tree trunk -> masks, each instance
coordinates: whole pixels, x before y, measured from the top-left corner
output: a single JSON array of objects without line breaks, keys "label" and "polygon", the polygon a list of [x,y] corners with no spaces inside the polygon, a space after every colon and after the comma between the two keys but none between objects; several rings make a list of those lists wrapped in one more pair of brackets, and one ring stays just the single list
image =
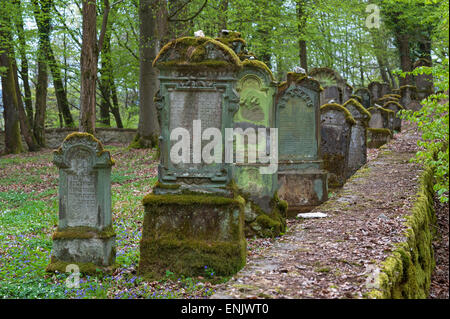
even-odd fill
[{"label": "tree trunk", "polygon": [[29,124],[31,127],[33,124],[33,112],[31,91],[29,83],[28,68],[28,62],[25,49],[26,45],[24,34],[25,33],[23,24],[22,11],[20,3],[20,0],[15,0],[15,4],[18,11],[16,23],[16,27],[19,41],[19,52],[21,61],[21,65],[20,74],[22,79],[24,90],[24,99],[25,107]]},{"label": "tree trunk", "polygon": [[158,29],[156,16],[160,9],[161,0],[141,0],[139,8],[140,30],[140,68],[139,91],[139,103],[140,107],[139,114],[139,121],[137,135],[132,146],[140,148],[157,147],[159,132],[160,130],[158,120],[156,106],[153,99],[159,88],[158,74],[158,70],[152,66],[152,62],[156,56],[159,47],[158,40],[161,36],[157,31]]},{"label": "tree trunk", "polygon": [[95,1],[89,0],[83,0],[82,7],[83,20],[82,25],[83,34],[82,35],[81,62],[81,71],[80,112],[79,131],[95,134],[96,88],[98,51],[97,44],[96,13],[96,5]]},{"label": "tree trunk", "polygon": [[8,47],[3,37],[3,33],[0,29],[0,36],[3,40],[0,43],[0,66],[7,69],[1,74],[2,92],[2,97],[4,110],[5,130],[5,149],[4,153],[8,154],[11,153],[16,154],[24,151],[21,140],[19,121],[19,115],[15,81],[13,73],[13,66],[10,58],[8,55]]},{"label": "tree trunk", "polygon": [[[396,39],[399,51],[400,58],[400,62],[401,70],[404,72],[411,72],[412,70],[412,63],[410,55],[410,51],[409,38],[408,34],[397,34]],[[406,77],[401,77],[400,80],[400,86],[409,85],[411,84],[411,75],[406,75]]]},{"label": "tree trunk", "polygon": [[115,119],[117,128],[123,128],[123,124],[122,122],[120,113],[118,100],[116,87],[114,82],[114,78],[111,78],[111,92],[113,105],[111,107],[111,112],[113,115]]},{"label": "tree trunk", "polygon": [[299,39],[298,44],[299,42],[299,53],[300,65],[306,72],[308,71],[307,58],[307,49],[306,40],[303,38],[305,37],[306,21],[305,9],[306,1],[302,0],[298,0],[297,3],[297,13],[298,23]]}]

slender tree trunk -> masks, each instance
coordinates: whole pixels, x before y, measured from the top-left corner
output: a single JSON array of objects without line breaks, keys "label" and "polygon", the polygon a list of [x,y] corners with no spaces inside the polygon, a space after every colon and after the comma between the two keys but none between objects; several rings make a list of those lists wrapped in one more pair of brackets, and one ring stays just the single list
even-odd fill
[{"label": "slender tree trunk", "polygon": [[98,53],[97,42],[96,11],[96,3],[92,0],[83,0],[82,12],[83,16],[82,28],[83,30],[82,38],[81,61],[81,81],[80,100],[81,98],[80,112],[79,131],[95,134],[96,90],[97,66]]},{"label": "slender tree trunk", "polygon": [[219,8],[220,12],[219,31],[225,29],[227,29],[227,14],[229,3],[229,1],[227,0],[221,0],[220,3]]},{"label": "slender tree trunk", "polygon": [[24,90],[24,100],[28,121],[31,126],[33,125],[33,112],[31,91],[29,83],[28,68],[28,60],[26,56],[26,43],[24,35],[25,34],[22,15],[22,11],[21,7],[20,0],[14,0],[14,2],[18,11],[16,22],[16,27],[18,36],[19,44],[19,52],[21,61],[21,65],[20,74],[22,79]]},{"label": "slender tree trunk", "polygon": [[297,3],[297,9],[298,27],[299,35],[300,37],[298,42],[299,44],[299,53],[300,65],[306,72],[308,71],[307,58],[307,46],[305,38],[304,40],[305,35],[306,23],[306,18],[305,9],[306,1],[304,0],[298,0]]},{"label": "slender tree trunk", "polygon": [[18,105],[15,81],[13,70],[13,65],[8,53],[8,46],[5,40],[4,33],[1,29],[4,24],[0,25],[0,66],[6,69],[1,73],[2,93],[2,97],[4,110],[5,130],[5,154],[11,153],[16,154],[24,151],[21,140],[19,118]]},{"label": "slender tree trunk", "polygon": [[157,146],[159,133],[160,130],[158,120],[156,106],[153,99],[159,88],[158,74],[158,70],[152,66],[152,62],[156,56],[159,46],[158,40],[161,36],[158,33],[157,14],[160,10],[161,0],[141,0],[139,8],[140,30],[140,68],[139,91],[139,106],[140,104],[138,131],[135,141],[131,146],[138,147],[153,147]]},{"label": "slender tree trunk", "polygon": [[120,113],[118,100],[116,87],[114,82],[114,78],[112,78],[111,81],[111,90],[112,100],[113,104],[111,108],[111,111],[114,117],[116,122],[117,128],[123,128],[123,125]]}]

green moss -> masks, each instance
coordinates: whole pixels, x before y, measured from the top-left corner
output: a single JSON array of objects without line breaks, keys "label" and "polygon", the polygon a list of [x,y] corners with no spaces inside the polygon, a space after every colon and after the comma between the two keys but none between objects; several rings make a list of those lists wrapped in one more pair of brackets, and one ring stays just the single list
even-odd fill
[{"label": "green moss", "polygon": [[428,168],[422,175],[420,181],[420,189],[417,195],[417,199],[412,210],[412,214],[408,216],[405,225],[407,228],[405,232],[406,240],[396,245],[395,251],[382,263],[381,272],[377,279],[377,287],[368,294],[368,298],[404,298],[408,299],[419,298],[427,298],[430,286],[432,272],[435,265],[434,255],[432,245],[432,241],[435,231],[432,226],[436,223],[433,207],[433,171]]},{"label": "green moss", "polygon": [[366,129],[372,133],[372,134],[389,135],[389,136],[391,135],[391,131],[389,129],[383,128],[368,128]]},{"label": "green moss", "polygon": [[330,110],[335,110],[341,112],[343,112],[345,115],[346,120],[349,124],[354,125],[356,124],[356,122],[350,112],[344,107],[338,104],[334,103],[328,103],[330,104],[325,104],[320,107],[320,109],[321,113]]},{"label": "green moss", "polygon": [[387,107],[391,104],[395,105],[396,106],[401,110],[405,108],[402,105],[395,101],[390,101],[386,103],[385,103],[383,107],[383,109],[387,109],[385,108]]},{"label": "green moss", "polygon": [[[132,142],[129,144],[128,148],[131,149],[138,149],[153,148],[157,147],[159,153],[159,151],[159,142],[157,134],[155,134],[147,136],[142,136],[138,133],[137,133],[134,138]],[[159,159],[159,154],[158,152],[158,157]]]},{"label": "green moss", "polygon": [[[61,261],[52,256],[50,264],[47,266],[46,271],[49,272],[56,272],[65,273],[68,265],[76,264],[79,268],[81,274],[90,275],[108,274],[113,272],[117,268],[116,264],[106,267],[99,266],[92,263],[68,262]],[[115,258],[114,253],[110,258]]]},{"label": "green moss", "polygon": [[355,99],[360,103],[362,103],[362,98],[360,96],[356,95],[351,95],[350,97],[351,99]]},{"label": "green moss", "polygon": [[53,240],[62,239],[87,239],[94,238],[105,239],[110,238],[116,235],[114,230],[112,226],[110,226],[102,230],[98,230],[95,228],[84,226],[79,226],[77,227],[72,227],[66,228],[62,230],[58,230],[53,234],[52,238]]},{"label": "green moss", "polygon": [[356,100],[352,98],[345,102],[343,106],[343,107],[347,108],[347,105],[350,104],[354,105],[359,111],[367,116],[370,121],[371,115],[371,113],[360,103]]},{"label": "green moss", "polygon": [[417,87],[412,85],[405,85],[403,86],[402,86],[398,89],[400,89],[400,91],[407,89],[410,89],[416,91],[417,91]]},{"label": "green moss", "polygon": [[[162,48],[153,62],[153,66],[168,67],[172,67],[205,68],[241,68],[242,64],[239,58],[236,54],[230,47],[223,43],[208,37],[184,37],[171,41]],[[225,55],[226,60],[222,60],[206,59],[207,55],[207,46],[211,44]],[[163,55],[171,50],[175,50],[177,57],[166,61],[159,61]]]},{"label": "green moss", "polygon": [[272,81],[275,81],[275,79],[272,72],[267,66],[264,62],[256,60],[251,60],[247,59],[242,62],[242,63],[244,67],[251,67],[264,70],[264,72],[268,73]]},{"label": "green moss", "polygon": [[159,181],[158,180],[154,186],[154,188],[169,189],[173,190],[178,189],[181,187],[179,184],[164,184]]},{"label": "green moss", "polygon": [[144,206],[150,205],[155,206],[167,205],[167,204],[183,206],[190,205],[215,205],[219,206],[224,205],[235,205],[233,206],[245,205],[245,201],[242,197],[238,196],[234,198],[230,198],[219,196],[214,196],[196,195],[190,194],[178,195],[168,194],[170,195],[165,195],[147,194],[142,201]]}]

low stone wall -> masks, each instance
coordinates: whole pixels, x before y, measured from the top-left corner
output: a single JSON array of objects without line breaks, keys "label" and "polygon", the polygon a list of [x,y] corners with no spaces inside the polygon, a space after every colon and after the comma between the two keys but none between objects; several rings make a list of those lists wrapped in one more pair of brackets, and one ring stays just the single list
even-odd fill
[{"label": "low stone wall", "polygon": [[[136,129],[129,129],[107,128],[96,128],[96,132],[95,136],[104,144],[117,143],[125,144],[129,144],[133,139],[136,133]],[[48,148],[58,148],[61,144],[65,137],[69,134],[77,131],[77,129],[63,128],[55,128],[53,129],[46,129],[46,143]],[[0,153],[4,148],[4,144],[5,140],[4,131],[0,131]],[[22,137],[22,142],[26,150],[27,146],[25,142]]]},{"label": "low stone wall", "polygon": [[421,177],[420,189],[411,215],[407,218],[406,225],[408,227],[405,233],[405,241],[399,243],[396,250],[386,259],[376,280],[376,288],[369,293],[369,297],[373,298],[392,299],[427,299],[430,287],[431,277],[435,264],[434,254],[432,244],[434,231],[435,217],[433,206],[433,173],[431,169],[427,169]]}]

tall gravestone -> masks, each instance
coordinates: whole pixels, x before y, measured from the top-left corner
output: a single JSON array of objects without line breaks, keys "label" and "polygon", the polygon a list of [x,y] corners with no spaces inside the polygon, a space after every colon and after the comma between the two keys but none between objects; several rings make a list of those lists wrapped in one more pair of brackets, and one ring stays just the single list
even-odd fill
[{"label": "tall gravestone", "polygon": [[367,109],[371,114],[371,119],[369,123],[369,127],[374,128],[382,128],[390,130],[391,134],[392,135],[393,135],[394,125],[394,113],[392,110],[381,108],[383,107],[372,107],[368,109]]},{"label": "tall gravestone", "polygon": [[400,93],[401,97],[400,100],[400,104],[406,109],[416,111],[420,109],[420,103],[418,102],[417,89],[415,86],[410,85],[407,85],[400,87]]},{"label": "tall gravestone", "polygon": [[[424,74],[419,74],[415,76],[414,77],[415,85],[417,89],[417,91],[418,99],[421,100],[427,97],[433,93],[433,78],[432,74],[428,74],[422,73]],[[414,63],[413,67],[414,69],[420,67],[431,67],[431,61],[427,59],[423,58],[421,58]]]},{"label": "tall gravestone", "polygon": [[350,99],[353,93],[353,87],[347,83],[345,83],[343,91],[343,97],[342,102],[344,103]]},{"label": "tall gravestone", "polygon": [[321,169],[323,162],[320,156],[320,130],[319,93],[321,89],[318,82],[303,74],[293,73],[288,73],[287,81],[279,85],[276,106],[276,126],[279,131],[278,137],[279,163],[278,171],[279,197],[288,202],[289,211],[307,211],[327,200],[328,196],[327,172]]},{"label": "tall gravestone", "polygon": [[348,165],[349,175],[351,175],[356,172],[359,168],[365,164],[367,160],[367,130],[371,115],[357,100],[351,99],[343,105],[351,114],[355,121],[355,125],[352,126],[351,137],[349,149]]},{"label": "tall gravestone", "polygon": [[381,96],[387,95],[392,93],[391,86],[387,83],[382,83],[381,86]]},{"label": "tall gravestone", "polygon": [[361,103],[363,107],[367,109],[367,108],[371,107],[372,103],[371,102],[371,96],[370,91],[366,88],[360,88],[355,91],[355,95],[359,96],[361,99]]},{"label": "tall gravestone", "polygon": [[352,126],[356,124],[350,112],[342,106],[337,104],[327,104],[320,107],[321,129],[321,152],[324,163],[323,168],[329,172],[329,185],[332,187],[342,187],[349,175],[348,164]]},{"label": "tall gravestone", "polygon": [[232,179],[232,163],[226,160],[226,147],[230,144],[225,135],[225,128],[233,128],[233,116],[239,108],[239,97],[235,89],[242,64],[236,53],[228,46],[214,39],[206,37],[184,37],[172,41],[162,48],[154,62],[154,66],[159,69],[160,90],[156,98],[161,128],[160,145],[161,158],[158,173],[158,182],[152,193],[146,196],[143,201],[145,212],[142,239],[140,245],[139,272],[146,278],[162,278],[168,269],[178,275],[193,276],[203,275],[205,267],[214,269],[217,276],[228,276],[235,273],[246,264],[246,241],[244,235],[244,218],[245,200],[233,192],[231,185]]},{"label": "tall gravestone", "polygon": [[402,121],[398,113],[399,111],[403,110],[403,108],[398,102],[394,101],[388,101],[383,107],[384,109],[391,110],[393,113],[394,111],[393,118],[393,128],[394,130],[399,132],[401,131],[401,127]]},{"label": "tall gravestone", "polygon": [[[249,159],[248,151],[270,153],[271,135],[271,128],[275,127],[274,101],[276,88],[276,82],[270,69],[262,62],[255,59],[244,58],[242,62],[242,69],[237,76],[238,79],[236,89],[240,97],[238,110],[234,113],[233,124],[235,131],[239,129],[243,132],[242,139],[236,140],[235,153],[241,153],[241,159],[247,159],[242,162],[238,162],[233,165],[233,178],[236,185],[246,199],[245,220],[245,233],[247,237],[255,236],[262,237],[273,237],[278,236],[285,231],[285,222],[286,214],[285,209],[280,209],[279,201],[276,195],[277,187],[277,175],[275,170],[273,173],[261,174],[261,168],[268,169],[271,164],[261,160],[257,155],[252,163]],[[258,136],[253,142],[244,132],[258,132]],[[218,38],[226,44],[229,37]],[[259,133],[265,131],[266,137],[262,138]],[[245,46],[240,46],[240,52],[245,52]]]},{"label": "tall gravestone", "polygon": [[375,81],[370,83],[369,82],[368,89],[370,91],[371,97],[371,101],[374,102],[383,96],[382,91],[383,90],[382,85],[380,82]]},{"label": "tall gravestone", "polygon": [[53,245],[51,261],[46,270],[65,272],[67,264],[77,264],[81,272],[90,273],[95,273],[96,269],[101,269],[107,271],[113,268],[115,260],[115,233],[112,226],[111,199],[111,187],[110,176],[113,163],[109,152],[103,149],[102,143],[89,133],[72,133],[66,137],[61,146],[54,154],[53,162],[59,169],[59,221],[57,230],[53,235]]}]

